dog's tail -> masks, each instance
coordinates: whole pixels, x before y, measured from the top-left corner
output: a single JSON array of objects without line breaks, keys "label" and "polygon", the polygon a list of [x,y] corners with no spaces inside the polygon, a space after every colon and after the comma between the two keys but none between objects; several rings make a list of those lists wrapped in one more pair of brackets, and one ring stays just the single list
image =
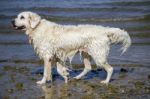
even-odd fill
[{"label": "dog's tail", "polygon": [[128,33],[125,31],[118,28],[111,28],[110,31],[107,32],[107,36],[108,36],[112,44],[113,43],[122,43],[122,49],[121,47],[122,53],[123,54],[128,48],[129,46],[130,48],[131,43],[131,39]]}]

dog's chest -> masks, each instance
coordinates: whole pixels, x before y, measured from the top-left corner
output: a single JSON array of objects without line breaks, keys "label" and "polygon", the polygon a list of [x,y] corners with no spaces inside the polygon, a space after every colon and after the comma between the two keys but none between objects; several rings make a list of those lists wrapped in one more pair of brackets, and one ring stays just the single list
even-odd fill
[{"label": "dog's chest", "polygon": [[29,39],[34,49],[39,56],[41,58],[45,58],[45,57],[49,58],[52,57],[54,52],[53,53],[54,49],[54,47],[51,45],[53,45],[51,40],[50,42],[50,39],[47,39],[45,36],[41,35],[35,35],[31,37],[29,38],[31,39]]}]

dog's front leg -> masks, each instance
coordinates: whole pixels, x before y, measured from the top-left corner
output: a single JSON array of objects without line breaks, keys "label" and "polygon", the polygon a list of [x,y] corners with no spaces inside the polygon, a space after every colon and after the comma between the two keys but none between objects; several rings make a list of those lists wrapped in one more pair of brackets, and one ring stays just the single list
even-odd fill
[{"label": "dog's front leg", "polygon": [[44,59],[44,71],[42,80],[38,81],[37,80],[37,84],[43,84],[47,82],[45,81],[52,81],[51,67],[51,61],[48,60],[50,59]]},{"label": "dog's front leg", "polygon": [[63,66],[61,63],[57,62],[57,71],[64,79],[66,84],[67,82],[68,84],[68,79],[69,71],[68,73],[69,69],[68,68]]}]

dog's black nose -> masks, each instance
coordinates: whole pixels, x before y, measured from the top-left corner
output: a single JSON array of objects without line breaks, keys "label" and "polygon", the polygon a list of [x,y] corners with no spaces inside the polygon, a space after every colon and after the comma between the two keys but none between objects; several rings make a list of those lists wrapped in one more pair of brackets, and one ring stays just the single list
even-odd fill
[{"label": "dog's black nose", "polygon": [[14,26],[15,21],[13,20],[11,22]]},{"label": "dog's black nose", "polygon": [[11,22],[13,27],[16,27],[15,22],[15,20],[12,20]]}]

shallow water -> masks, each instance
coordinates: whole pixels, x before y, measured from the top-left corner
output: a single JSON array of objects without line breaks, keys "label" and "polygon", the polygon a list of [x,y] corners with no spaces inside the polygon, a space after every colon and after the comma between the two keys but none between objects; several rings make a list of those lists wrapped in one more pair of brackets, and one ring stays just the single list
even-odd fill
[{"label": "shallow water", "polygon": [[[111,85],[116,86],[118,82],[120,84],[118,85],[125,84],[123,85],[130,88],[130,83],[125,81],[134,79],[134,83],[139,81],[141,82],[146,81],[142,87],[143,88],[147,88],[148,92],[144,90],[139,90],[139,93],[135,93],[137,98],[141,98],[140,91],[144,92],[143,93],[143,97],[148,99],[149,95],[149,90],[150,81],[145,77],[149,77],[150,73],[149,67],[150,65],[150,4],[150,0],[58,0],[60,1],[52,0],[27,0],[1,0],[0,3],[0,72],[0,86],[0,97],[7,98],[7,96],[11,99],[16,97],[20,99],[24,95],[25,99],[30,97],[31,99],[38,98],[44,98],[53,96],[53,98],[61,98],[58,96],[61,96],[73,99],[77,96],[82,96],[78,98],[89,99],[95,97],[96,99],[103,98],[112,97],[104,94],[109,91],[105,89],[100,90],[103,86],[98,86],[99,83],[98,83],[101,79],[105,78],[106,74],[104,71],[98,71],[98,73],[95,71],[90,72],[83,80],[79,81],[80,85],[76,85],[74,81],[70,83],[70,85],[66,86],[61,78],[58,74],[54,72],[54,88],[44,87],[44,89],[35,85],[36,80],[39,79],[39,75],[33,72],[39,71],[40,73],[42,70],[41,65],[43,65],[39,58],[35,54],[32,47],[28,43],[27,36],[23,32],[14,30],[11,26],[10,22],[19,12],[26,11],[31,11],[35,12],[39,14],[44,18],[62,24],[94,24],[107,26],[114,27],[118,27],[127,30],[130,35],[132,39],[132,45],[129,49],[124,55],[120,56],[120,50],[119,52],[120,45],[113,45],[110,51],[108,59],[109,63],[115,67],[115,71],[112,79]],[[77,75],[81,71],[83,67],[77,65],[83,65],[77,55],[73,61],[74,67],[73,73],[72,71],[71,76]],[[126,75],[118,73],[122,67],[130,71],[133,67],[133,72],[127,72]],[[30,70],[25,69],[25,73],[21,73],[17,68],[21,67],[25,67]],[[24,86],[21,90],[16,89],[16,86],[23,86],[17,82],[23,82]],[[125,97],[131,97],[133,98],[130,92],[128,92],[122,96]],[[124,79],[119,79],[120,75],[122,77],[127,77]],[[30,96],[29,92],[35,95],[36,96]],[[86,90],[91,90],[89,94]],[[118,92],[120,94],[119,97],[123,94]],[[99,87],[97,89],[94,85]],[[100,91],[102,94],[98,95]],[[89,98],[86,96],[90,94]],[[94,86],[93,88],[88,86]],[[15,68],[10,68],[11,67],[17,67]],[[12,81],[14,78],[15,82]],[[2,86],[5,84],[5,87]],[[4,66],[8,66],[7,68]],[[86,83],[84,87],[84,83]],[[75,90],[76,94],[74,92]]]}]

